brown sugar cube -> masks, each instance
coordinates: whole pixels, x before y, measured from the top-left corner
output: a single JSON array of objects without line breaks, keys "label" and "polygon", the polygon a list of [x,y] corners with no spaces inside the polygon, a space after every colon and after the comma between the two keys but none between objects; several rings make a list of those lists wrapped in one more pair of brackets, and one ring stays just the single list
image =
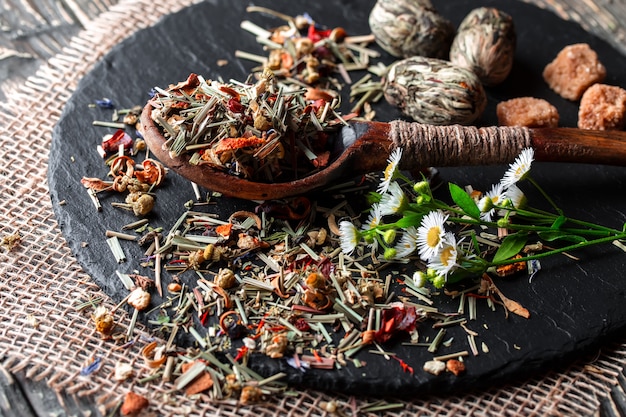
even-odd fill
[{"label": "brown sugar cube", "polygon": [[553,90],[564,98],[574,101],[580,99],[585,90],[595,83],[602,82],[606,75],[606,70],[603,64],[599,60],[595,51],[591,49],[589,45],[585,43],[580,43],[567,46],[558,53],[555,59],[544,68],[543,75],[544,79]]},{"label": "brown sugar cube", "polygon": [[559,120],[559,114],[557,109],[546,100],[532,97],[520,97],[498,103],[496,111],[499,124],[505,126],[522,126],[534,128],[547,127],[557,127]]},{"label": "brown sugar cube", "polygon": [[585,91],[581,100],[578,115],[578,128],[583,129],[608,130],[621,130],[625,127],[626,107],[626,90],[620,87],[603,84],[595,84]]}]

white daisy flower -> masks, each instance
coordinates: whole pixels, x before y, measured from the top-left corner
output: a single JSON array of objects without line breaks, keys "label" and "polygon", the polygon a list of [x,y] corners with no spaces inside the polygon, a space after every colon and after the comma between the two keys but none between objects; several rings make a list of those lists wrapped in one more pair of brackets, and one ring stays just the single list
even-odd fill
[{"label": "white daisy flower", "polygon": [[[365,223],[362,224],[361,230],[366,231],[372,230],[379,226],[382,221],[382,217],[380,208],[379,204],[376,203],[371,206],[369,213],[368,218]],[[368,244],[367,246],[373,249],[377,249],[378,245],[378,240],[373,236],[368,234],[364,236],[365,240]]]},{"label": "white daisy flower", "polygon": [[458,261],[458,251],[456,239],[453,233],[447,232],[444,237],[442,246],[437,251],[435,255],[430,260],[427,267],[434,270],[438,274],[445,277],[458,266],[457,259]]},{"label": "white daisy flower", "polygon": [[418,235],[417,239],[418,251],[421,259],[427,261],[433,256],[443,244],[443,240],[445,233],[444,224],[448,217],[440,210],[430,212],[422,218],[421,224],[417,231]]},{"label": "white daisy flower", "polygon": [[509,188],[512,185],[524,178],[529,171],[530,171],[531,165],[534,159],[534,150],[531,148],[525,148],[516,159],[510,166],[503,178],[501,182],[505,188]]},{"label": "white daisy flower", "polygon": [[382,220],[382,217],[380,205],[378,203],[374,203],[371,207],[369,213],[368,218],[362,226],[362,230],[369,230],[374,229],[379,226]]},{"label": "white daisy flower", "polygon": [[495,211],[494,205],[501,205],[505,198],[504,187],[501,182],[492,186],[491,190],[487,192],[485,196],[479,203],[479,208],[481,212],[480,218],[485,221],[489,221],[490,222]]},{"label": "white daisy flower", "polygon": [[417,248],[417,244],[418,232],[416,227],[410,226],[405,229],[402,236],[399,241],[395,246],[396,252],[395,259],[403,259],[408,257],[415,252]]},{"label": "white daisy flower", "polygon": [[408,200],[406,196],[400,186],[397,182],[392,182],[389,186],[387,193],[383,194],[380,201],[380,209],[382,215],[390,215],[399,213],[402,209],[408,205]]},{"label": "white daisy flower", "polygon": [[377,190],[380,193],[386,193],[392,181],[396,176],[398,170],[398,166],[402,155],[402,148],[397,148],[393,150],[388,159],[388,164],[383,172],[383,176]]},{"label": "white daisy flower", "polygon": [[524,194],[520,188],[515,185],[511,185],[506,191],[505,194],[505,198],[510,200],[512,204],[515,208],[519,209],[525,206],[526,202],[526,198]]},{"label": "white daisy flower", "polygon": [[340,238],[340,245],[342,250],[345,254],[350,255],[356,248],[361,238],[359,230],[352,223],[348,221],[341,221],[339,224],[339,229],[341,233]]}]

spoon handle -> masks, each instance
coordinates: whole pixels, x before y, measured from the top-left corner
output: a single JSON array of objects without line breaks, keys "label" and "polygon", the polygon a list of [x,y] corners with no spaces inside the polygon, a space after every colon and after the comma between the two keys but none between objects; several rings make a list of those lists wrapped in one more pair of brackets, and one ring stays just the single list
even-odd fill
[{"label": "spoon handle", "polygon": [[458,166],[499,164],[512,162],[523,148],[532,147],[535,151],[535,159],[542,161],[587,163],[626,166],[626,132],[618,131],[595,131],[570,128],[544,128],[508,127],[502,126],[481,128],[457,125],[449,126],[436,126],[400,121],[389,122],[388,137],[395,147],[403,148],[403,164],[405,168],[424,166]]}]

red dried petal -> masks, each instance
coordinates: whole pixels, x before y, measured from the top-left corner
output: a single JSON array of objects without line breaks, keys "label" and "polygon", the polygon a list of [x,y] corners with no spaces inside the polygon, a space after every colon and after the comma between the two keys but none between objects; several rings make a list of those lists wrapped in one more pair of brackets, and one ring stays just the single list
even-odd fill
[{"label": "red dried petal", "polygon": [[245,109],[245,108],[237,98],[230,98],[227,103],[227,106],[230,111],[234,113],[243,113]]},{"label": "red dried petal", "polygon": [[106,153],[113,153],[118,152],[120,145],[123,145],[125,150],[132,149],[133,145],[133,140],[131,136],[126,133],[123,129],[118,129],[111,137],[107,139],[102,141],[102,147]]},{"label": "red dried petal", "polygon": [[310,25],[308,29],[307,37],[312,41],[315,43],[321,40],[329,37],[332,31],[331,29],[323,30],[319,30],[314,26],[316,25]]},{"label": "red dried petal", "polygon": [[295,327],[299,330],[305,332],[310,330],[310,326],[306,319],[302,318],[298,318],[294,324]]},{"label": "red dried petal", "polygon": [[400,304],[388,309],[383,310],[383,314],[381,327],[375,335],[376,340],[381,343],[388,341],[398,333],[409,332],[413,331],[416,327],[417,314],[414,306],[407,306]]},{"label": "red dried petal", "polygon": [[219,90],[229,95],[237,101],[240,101],[240,95],[237,91],[232,88],[225,85],[220,85]]},{"label": "red dried petal", "polygon": [[173,109],[182,109],[182,110],[186,109],[190,107],[190,103],[185,101],[173,101],[170,106]]},{"label": "red dried petal", "polygon": [[166,173],[165,169],[161,163],[152,159],[147,159],[142,162],[143,171],[135,171],[134,174],[137,179],[143,183],[158,186],[162,183],[165,177]]},{"label": "red dried petal", "polygon": [[196,73],[191,73],[188,77],[186,81],[180,82],[178,84],[171,86],[167,91],[182,91],[188,94],[192,94],[199,85],[200,81]]},{"label": "red dried petal", "polygon": [[225,224],[217,226],[215,230],[218,234],[226,238],[230,236],[233,226],[232,222],[227,224]]}]

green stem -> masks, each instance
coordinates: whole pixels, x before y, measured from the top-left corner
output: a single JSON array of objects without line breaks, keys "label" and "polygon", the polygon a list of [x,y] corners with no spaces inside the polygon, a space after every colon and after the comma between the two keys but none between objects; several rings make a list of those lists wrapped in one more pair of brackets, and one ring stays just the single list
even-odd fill
[{"label": "green stem", "polygon": [[395,178],[397,178],[401,179],[407,184],[411,185],[412,183],[411,179],[410,179],[399,171],[398,169],[397,171],[394,175]]},{"label": "green stem", "polygon": [[[616,233],[611,231],[568,228],[560,228],[559,231],[577,235],[598,236],[607,236],[607,233],[611,233],[609,237],[621,233],[619,232]],[[505,228],[515,231],[542,232],[552,232],[556,230],[548,226],[524,225],[513,223],[509,223]],[[466,218],[449,217],[448,220],[454,223],[477,225],[483,225],[496,228],[500,226],[495,222],[489,222]]]},{"label": "green stem", "polygon": [[556,204],[552,199],[543,189],[532,177],[528,176],[527,177],[528,181],[538,190],[549,203],[556,211],[559,215],[563,215],[562,211]]},{"label": "green stem", "polygon": [[486,262],[487,267],[506,265],[515,263],[541,259],[557,254],[590,246],[614,241],[624,239],[626,238],[626,233],[621,233],[615,236],[611,236],[589,241],[579,243],[541,253],[536,255],[532,255],[520,258],[516,258],[495,262]]},{"label": "green stem", "polygon": [[[533,208],[527,210],[523,209],[519,209],[515,208],[513,211],[519,214],[525,218],[531,219],[535,219],[539,218],[554,221],[560,216],[545,211]],[[620,230],[607,227],[600,225],[577,219],[565,216],[567,222],[597,230],[600,230],[612,233],[620,233]],[[497,206],[498,209],[513,210],[506,207]]]},{"label": "green stem", "polygon": [[439,209],[452,213],[461,217],[466,215],[467,214],[463,211],[458,209],[456,209],[448,205],[441,201],[434,199],[436,200],[432,200],[431,205],[432,205]]}]

